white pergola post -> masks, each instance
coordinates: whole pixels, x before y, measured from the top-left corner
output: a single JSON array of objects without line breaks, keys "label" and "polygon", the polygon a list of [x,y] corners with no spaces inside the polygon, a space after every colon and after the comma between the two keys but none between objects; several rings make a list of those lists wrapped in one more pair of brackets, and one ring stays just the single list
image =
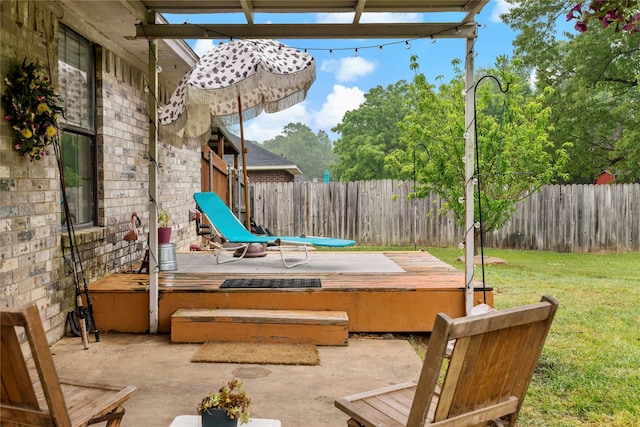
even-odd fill
[{"label": "white pergola post", "polygon": [[465,165],[465,192],[464,196],[465,210],[465,225],[464,236],[465,258],[465,311],[468,316],[474,305],[474,238],[475,234],[474,203],[474,179],[475,169],[474,164],[475,132],[473,132],[474,122],[474,93],[475,89],[474,82],[474,38],[466,38],[465,87],[465,153],[464,157]]},{"label": "white pergola post", "polygon": [[[159,320],[158,311],[158,261],[157,257],[158,251],[158,236],[157,232],[158,216],[157,202],[158,196],[157,158],[158,154],[157,144],[158,140],[158,101],[157,97],[158,91],[158,56],[157,39],[149,40],[149,65],[148,100],[149,132],[149,195],[150,199],[149,208],[149,311],[149,332],[153,334],[157,333]],[[149,12],[147,16],[147,23],[155,23],[155,13]]]}]

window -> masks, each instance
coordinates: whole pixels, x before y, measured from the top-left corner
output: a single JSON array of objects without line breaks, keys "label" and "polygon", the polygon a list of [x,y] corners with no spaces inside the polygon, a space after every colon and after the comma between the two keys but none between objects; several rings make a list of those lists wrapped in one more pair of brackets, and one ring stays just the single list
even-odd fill
[{"label": "window", "polygon": [[[61,148],[67,198],[74,226],[88,226],[96,224],[97,210],[96,192],[97,182],[95,123],[96,106],[95,99],[95,75],[93,47],[90,42],[60,24],[58,36],[58,73],[59,93],[63,101],[64,115],[61,119]],[[66,222],[63,211],[63,224]]]}]

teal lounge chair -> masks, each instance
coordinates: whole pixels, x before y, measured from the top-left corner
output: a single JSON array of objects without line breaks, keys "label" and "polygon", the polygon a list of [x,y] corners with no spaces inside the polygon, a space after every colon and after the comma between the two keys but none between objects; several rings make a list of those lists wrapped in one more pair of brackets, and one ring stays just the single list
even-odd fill
[{"label": "teal lounge chair", "polygon": [[[231,243],[237,244],[236,246],[224,248],[218,244],[216,263],[223,263],[243,259],[251,243],[270,244],[277,245],[284,265],[289,268],[308,263],[309,259],[308,250],[309,246],[340,247],[345,247],[355,245],[355,241],[351,240],[317,237],[271,236],[255,235],[248,231],[217,195],[212,192],[194,193],[194,198],[198,209],[208,220],[211,225],[219,235]],[[283,247],[304,247],[305,258],[301,261],[290,264],[285,261]],[[237,251],[238,249],[243,250],[239,257],[228,259],[220,259],[220,254],[225,250]]]}]

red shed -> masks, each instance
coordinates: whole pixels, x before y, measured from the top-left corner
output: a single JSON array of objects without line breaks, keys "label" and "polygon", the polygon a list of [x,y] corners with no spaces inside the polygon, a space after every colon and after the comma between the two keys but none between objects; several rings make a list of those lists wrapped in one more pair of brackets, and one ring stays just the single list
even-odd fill
[{"label": "red shed", "polygon": [[604,171],[597,177],[594,183],[597,184],[611,184],[615,183],[615,176],[610,173],[611,172],[605,171]]}]

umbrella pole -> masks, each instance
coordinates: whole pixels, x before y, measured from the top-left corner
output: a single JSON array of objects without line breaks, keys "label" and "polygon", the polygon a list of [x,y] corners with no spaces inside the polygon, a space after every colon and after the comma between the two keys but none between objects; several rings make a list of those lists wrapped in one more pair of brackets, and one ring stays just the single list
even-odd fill
[{"label": "umbrella pole", "polygon": [[244,187],[245,209],[245,223],[246,229],[250,231],[251,229],[249,211],[249,201],[248,180],[247,176],[246,155],[242,112],[241,98],[242,97],[238,96],[238,108],[239,112],[240,132],[242,154],[243,170]]}]

